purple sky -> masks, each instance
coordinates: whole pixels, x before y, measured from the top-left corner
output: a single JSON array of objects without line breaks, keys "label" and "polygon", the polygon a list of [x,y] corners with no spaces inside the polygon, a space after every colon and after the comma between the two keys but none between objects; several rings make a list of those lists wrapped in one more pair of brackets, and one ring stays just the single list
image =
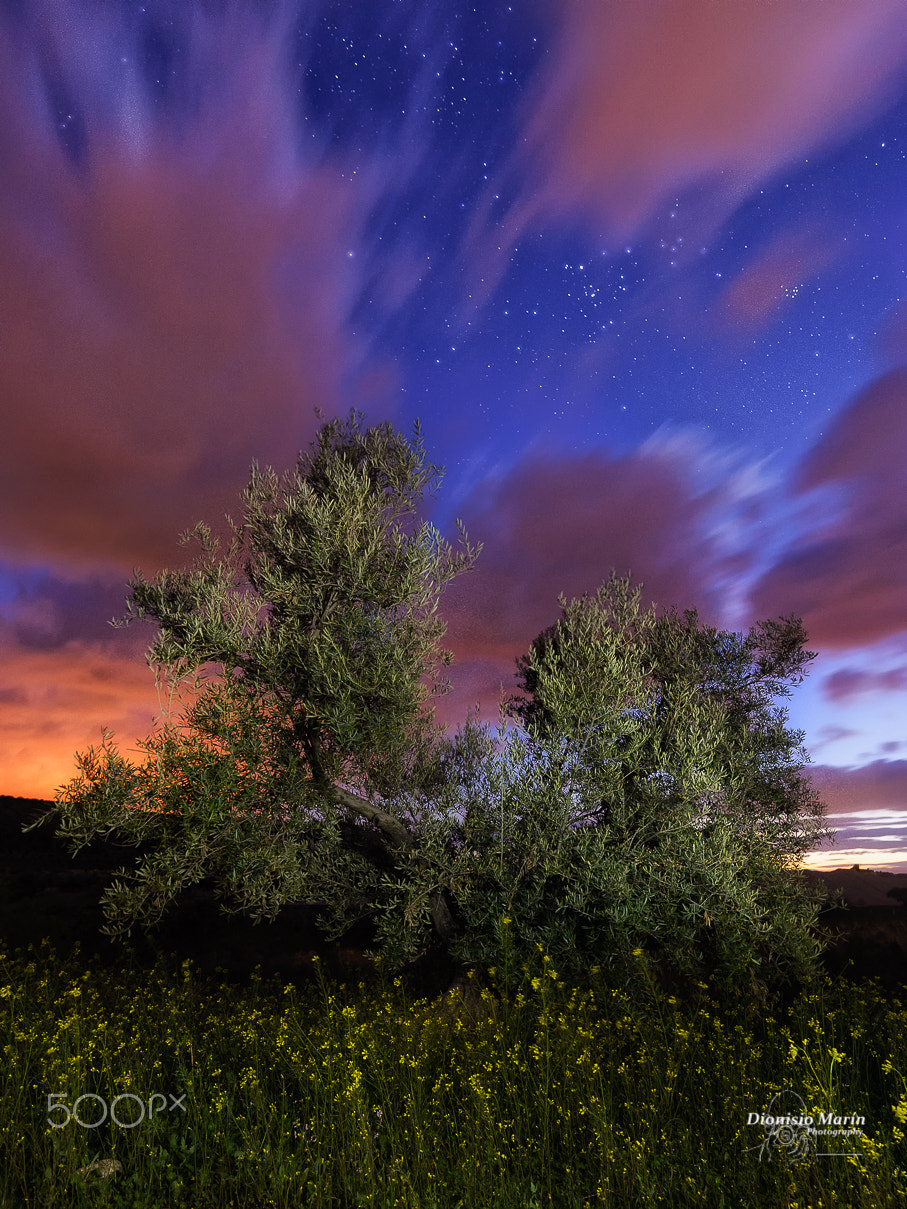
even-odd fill
[{"label": "purple sky", "polygon": [[804,740],[839,843],[808,863],[907,870],[907,493],[903,484],[907,445],[907,13],[902,0],[553,0],[465,5],[442,0],[311,3],[0,1],[0,792],[49,798],[106,725],[128,751],[159,712],[143,626],[115,632],[106,622],[124,611],[128,575],[180,564],[179,531],[236,510],[252,459],[286,470],[319,428],[312,407],[344,418],[351,406],[407,435],[420,417],[428,460],[447,468],[440,490],[422,512],[453,543],[457,516],[484,549],[474,571],[453,582],[438,603],[455,661],[435,717],[455,732],[472,704],[495,726],[500,689],[516,690],[515,660],[560,613],[557,597],[594,593],[612,568],[642,584],[641,604],[698,608],[701,621],[741,632],[764,618],[798,613],[819,656],[785,707]]}]

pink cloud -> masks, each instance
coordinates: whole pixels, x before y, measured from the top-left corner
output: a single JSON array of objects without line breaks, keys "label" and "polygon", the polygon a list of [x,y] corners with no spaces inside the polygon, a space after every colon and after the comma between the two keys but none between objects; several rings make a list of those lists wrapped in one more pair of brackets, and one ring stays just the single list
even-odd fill
[{"label": "pink cloud", "polygon": [[[49,17],[26,37],[0,32],[0,158],[9,167],[0,183],[0,313],[4,317],[0,388],[5,420],[0,453],[0,506],[4,517],[2,554],[23,564],[54,562],[76,574],[103,566],[121,571],[173,564],[177,534],[203,516],[218,517],[234,506],[252,458],[284,468],[317,432],[316,404],[329,416],[348,410],[342,373],[354,382],[366,355],[345,326],[361,280],[354,256],[370,206],[385,184],[379,158],[357,179],[344,174],[343,164],[302,157],[285,69],[284,22],[264,27],[235,10],[214,21],[198,13],[186,49],[200,91],[195,109],[177,134],[150,112],[134,67],[127,63],[117,81],[110,80],[124,39],[112,12],[84,9],[77,25]],[[58,144],[38,82],[45,63],[54,62],[83,106],[88,135],[88,166],[76,170]],[[370,406],[393,413],[388,382],[372,376],[364,387]]]},{"label": "pink cloud", "polygon": [[712,308],[713,318],[719,330],[748,338],[776,319],[806,285],[836,258],[842,247],[840,239],[827,231],[801,229],[780,233],[765,247],[759,250],[728,286]]},{"label": "pink cloud", "polygon": [[808,765],[803,771],[831,813],[847,813],[861,810],[884,809],[904,810],[904,822],[907,822],[907,760],[877,760],[860,768],[845,768],[821,765]]},{"label": "pink cloud", "polygon": [[824,530],[794,542],[792,546],[752,589],[751,604],[756,615],[769,616],[791,609],[803,617],[811,642],[833,649],[868,645],[905,630],[904,602],[907,597],[907,495],[902,484],[907,442],[907,368],[899,368],[876,380],[837,415],[803,460],[791,486],[800,495],[820,489],[833,489],[844,502],[843,514],[827,523]]},{"label": "pink cloud", "polygon": [[705,186],[713,212],[710,221],[721,218],[787,164],[841,140],[878,113],[893,99],[907,60],[907,22],[901,0],[778,0],[774,3],[727,3],[721,0],[639,0],[625,4],[605,4],[599,0],[568,0],[557,7],[559,33],[549,68],[531,94],[525,120],[525,139],[513,166],[528,167],[534,176],[504,223],[504,242],[511,245],[526,227],[569,212],[622,239],[635,235],[658,210]]},{"label": "pink cloud", "polygon": [[803,864],[808,868],[829,870],[858,864],[863,868],[886,869],[893,872],[907,872],[907,760],[878,760],[861,767],[842,767],[808,764],[801,772],[826,808],[826,824],[833,833],[833,839],[807,854]]},{"label": "pink cloud", "polygon": [[882,692],[893,692],[907,689],[907,667],[900,667],[881,672],[864,671],[853,668],[843,668],[827,677],[822,686],[823,695],[829,700],[836,703],[848,702],[862,694]]},{"label": "pink cloud", "polygon": [[688,449],[665,442],[624,458],[598,453],[579,458],[530,455],[503,479],[485,482],[457,511],[472,541],[485,544],[473,570],[450,583],[439,600],[439,615],[449,623],[442,644],[454,652],[455,662],[446,672],[452,691],[436,703],[436,720],[455,730],[475,703],[481,704],[481,720],[497,726],[501,682],[505,693],[517,691],[515,658],[525,655],[537,634],[561,618],[558,596],[563,593],[569,601],[586,593],[593,596],[613,567],[620,577],[631,571],[633,588],[643,583],[639,608],[697,608],[702,624],[722,625],[728,605],[725,581],[740,574],[750,556],[746,550],[729,548],[716,537],[715,516],[734,507],[736,492],[745,494],[741,478],[726,471],[722,489],[694,485],[696,467]]}]

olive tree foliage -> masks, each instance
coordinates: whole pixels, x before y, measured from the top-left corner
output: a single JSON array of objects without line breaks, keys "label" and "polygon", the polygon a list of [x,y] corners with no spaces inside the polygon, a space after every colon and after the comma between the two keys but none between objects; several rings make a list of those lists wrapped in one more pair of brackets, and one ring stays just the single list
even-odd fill
[{"label": "olive tree foliage", "polygon": [[[314,445],[281,480],[253,464],[241,526],[227,518],[233,538],[225,551],[204,523],[180,538],[202,548],[188,569],[161,572],[150,582],[135,570],[124,625],[147,617],[160,627],[146,658],[171,696],[163,726],[138,746],[147,756],[140,765],[120,753],[106,730],[100,747],[76,756],[81,775],[57,791],[53,808],[38,823],[56,814],[74,853],[96,836],[117,833],[152,849],[131,875],[123,868],[102,898],[109,936],[129,936],[135,923],[153,927],[181,890],[211,877],[226,912],[271,918],[288,902],[327,904],[319,920],[331,940],[372,911],[382,894],[382,879],[415,844],[414,821],[385,810],[382,796],[403,787],[432,794],[443,779],[442,757],[447,745],[420,706],[428,690],[418,681],[435,666],[430,657],[447,626],[432,618],[440,587],[474,562],[482,546],[454,558],[430,524],[408,539],[392,521],[414,512],[426,484],[441,468],[424,468],[418,420],[411,446],[387,424],[361,432],[361,414],[351,412],[346,432],[338,420],[323,426]],[[454,920],[434,873],[425,911],[438,935],[449,935]],[[173,697],[189,701],[177,722],[172,719]],[[452,653],[440,651],[440,663],[450,665]],[[450,691],[446,680],[432,692]]]},{"label": "olive tree foliage", "polygon": [[[518,660],[529,697],[502,700],[497,739],[470,718],[444,759],[450,781],[458,787],[462,821],[455,829],[439,815],[422,834],[439,864],[447,859],[458,925],[449,950],[465,966],[494,967],[502,984],[518,984],[521,966],[545,950],[556,973],[581,983],[595,967],[616,986],[637,980],[639,958],[664,973],[766,982],[810,979],[822,946],[814,931],[820,898],[795,871],[801,856],[830,834],[823,826],[824,808],[797,771],[810,757],[799,745],[804,734],[784,729],[784,712],[769,703],[814,655],[801,649],[805,636],[797,618],[761,623],[746,636],[698,628],[696,612],[639,615],[638,593],[613,575],[594,597],[561,604],[564,619],[535,639],[527,659]],[[398,909],[388,914],[388,932],[397,932],[421,875],[414,867],[396,886]],[[504,733],[507,714],[523,718],[525,728]]]},{"label": "olive tree foliage", "polygon": [[[799,772],[810,756],[801,745],[805,732],[786,729],[786,711],[772,702],[803,680],[803,668],[816,654],[802,649],[807,636],[796,616],[760,623],[745,636],[700,626],[696,610],[639,613],[639,590],[613,574],[594,597],[562,604],[562,620],[541,634],[518,665],[528,698],[509,697],[506,713],[521,720],[540,759],[556,763],[570,795],[582,802],[562,840],[571,854],[568,873],[552,870],[534,909],[539,920],[558,918],[557,928],[571,951],[617,953],[634,939],[662,964],[691,975],[708,967],[730,975],[755,968],[770,976],[810,977],[821,947],[813,932],[820,898],[796,872],[803,856],[831,834],[824,826],[825,807]],[[571,774],[550,744],[571,737],[576,753]],[[548,824],[526,819],[519,824],[523,852]]]},{"label": "olive tree foliage", "polygon": [[[640,801],[638,809],[652,822],[652,792],[669,813],[682,793],[677,759],[694,727],[684,710],[691,690],[696,700],[720,710],[720,754],[735,774],[733,781],[722,785],[720,808],[714,791],[700,800],[700,826],[711,827],[715,810],[734,813],[736,827],[770,836],[778,857],[788,865],[797,863],[825,832],[815,829],[825,810],[798,771],[811,758],[801,745],[805,733],[785,729],[786,711],[771,704],[775,696],[791,696],[787,682],[802,683],[804,667],[817,653],[802,650],[806,637],[801,620],[793,616],[760,623],[745,636],[699,626],[697,610],[686,610],[681,621],[674,607],[657,618],[654,603],[648,615],[638,616],[641,586],[631,593],[629,576],[619,580],[613,573],[594,600],[584,597],[568,606],[561,596],[563,620],[539,634],[527,657],[517,660],[528,699],[510,695],[506,712],[536,734],[586,732],[603,684],[612,683],[608,646],[616,640],[636,650],[626,655],[646,668],[647,702],[656,725],[638,740],[643,759],[622,772],[618,800]],[[611,818],[614,798],[603,796],[594,817]],[[639,699],[630,699],[630,709],[638,708]],[[662,796],[665,784],[674,788]]]}]

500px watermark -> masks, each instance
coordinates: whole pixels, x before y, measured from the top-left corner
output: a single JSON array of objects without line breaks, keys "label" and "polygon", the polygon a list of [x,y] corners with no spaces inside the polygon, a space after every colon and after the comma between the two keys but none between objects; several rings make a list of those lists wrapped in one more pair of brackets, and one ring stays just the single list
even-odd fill
[{"label": "500px watermark", "polygon": [[[47,1098],[48,1104],[48,1123],[54,1128],[63,1128],[72,1120],[84,1128],[97,1128],[107,1120],[108,1114],[113,1122],[123,1128],[133,1128],[145,1119],[146,1111],[144,1101],[135,1093],[122,1093],[115,1097],[109,1107],[103,1097],[94,1093],[84,1093],[75,1100],[71,1110],[66,1104],[53,1102],[66,1098],[66,1093],[50,1093]],[[168,1112],[178,1107],[184,1114],[186,1110],[183,1102],[186,1093],[178,1097],[168,1093],[171,1102],[168,1107],[166,1097],[161,1093],[153,1093],[148,1100],[147,1116],[150,1118],[154,1112],[162,1112],[166,1106]],[[83,1100],[99,1100],[104,1112],[99,1120],[90,1122],[81,1120],[78,1114],[78,1108]],[[135,1120],[123,1121],[118,1118],[115,1107],[123,1100],[132,1100],[137,1102],[141,1114]],[[62,1121],[52,1121],[50,1114],[59,1110],[66,1114],[66,1119]],[[154,1101],[161,1101],[157,1106]]]}]

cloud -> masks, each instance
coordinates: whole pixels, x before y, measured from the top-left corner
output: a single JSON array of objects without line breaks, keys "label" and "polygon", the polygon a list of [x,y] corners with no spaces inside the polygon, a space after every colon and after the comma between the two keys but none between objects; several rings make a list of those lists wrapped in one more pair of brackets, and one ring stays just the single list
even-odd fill
[{"label": "cloud", "polygon": [[[114,629],[108,624],[111,619],[125,615],[128,586],[123,579],[107,580],[92,576],[80,583],[58,578],[48,573],[30,574],[23,571],[18,588],[5,602],[0,603],[0,640],[28,650],[56,650],[72,641],[90,642],[102,650],[114,637]],[[143,627],[135,626],[130,633],[136,633]],[[146,633],[145,646],[150,641]]]},{"label": "cloud", "polygon": [[904,601],[907,597],[907,498],[903,486],[903,471],[907,446],[907,367],[887,372],[856,396],[833,420],[802,460],[791,482],[791,492],[801,496],[820,491],[843,502],[843,510],[822,529],[797,538],[751,590],[753,610],[760,616],[793,610],[803,617],[811,642],[829,650],[868,645],[905,632]]},{"label": "cloud", "polygon": [[808,868],[824,869],[860,863],[865,866],[907,872],[907,858],[903,855],[907,847],[907,760],[893,761],[878,760],[865,766],[845,768],[808,764],[802,768],[801,775],[810,785],[826,808],[825,824],[833,833],[833,838],[805,856],[804,865]]},{"label": "cloud", "polygon": [[[759,619],[796,611],[796,599],[778,599],[778,609],[755,609],[750,601],[745,618],[734,618],[728,586],[746,575],[765,540],[764,500],[778,491],[757,465],[738,464],[689,432],[665,430],[628,455],[551,453],[535,445],[510,469],[498,465],[457,507],[473,544],[485,543],[473,570],[456,578],[440,595],[438,614],[449,626],[440,644],[454,651],[450,694],[434,699],[435,717],[452,737],[477,703],[481,722],[497,729],[500,695],[519,691],[515,663],[539,632],[560,619],[559,594],[570,600],[595,592],[613,567],[620,576],[631,571],[633,587],[642,584],[640,606],[698,608],[701,623],[743,630]],[[35,573],[18,594],[7,593],[0,612],[0,765],[4,770],[3,792],[45,798],[75,774],[74,753],[98,744],[102,726],[110,727],[122,751],[149,733],[160,708],[152,676],[142,657],[152,635],[147,625],[112,631],[105,622],[123,611],[125,586],[111,578],[88,578],[80,584]],[[805,770],[831,811],[840,814],[871,808],[894,815],[907,809],[907,761],[879,760],[861,769],[808,765]],[[903,684],[901,672],[864,672],[850,666],[830,675],[825,684],[826,697],[838,703],[861,691],[893,689]],[[829,743],[848,736],[845,729],[827,726],[818,735]],[[458,533],[445,536],[458,547]]]},{"label": "cloud", "polygon": [[525,655],[537,634],[560,619],[559,594],[570,600],[595,593],[613,568],[620,577],[632,572],[632,588],[643,584],[639,608],[645,612],[654,600],[658,607],[698,608],[701,623],[727,626],[734,598],[727,587],[746,571],[753,554],[747,548],[747,528],[733,518],[750,510],[750,523],[759,526],[759,500],[766,486],[750,466],[738,467],[697,442],[691,434],[665,432],[628,457],[599,452],[582,457],[558,456],[531,450],[511,471],[490,476],[457,508],[472,542],[485,543],[474,569],[451,582],[439,600],[439,613],[449,624],[442,644],[454,652],[455,662],[447,672],[452,691],[436,703],[436,720],[455,728],[474,704],[480,703],[482,721],[497,725],[501,682],[505,693],[517,691],[515,658]]},{"label": "cloud", "polygon": [[811,741],[810,748],[813,752],[843,739],[858,735],[860,732],[852,728],[848,728],[837,725],[825,725],[818,729],[816,738]]},{"label": "cloud", "polygon": [[[498,230],[503,254],[527,229],[572,214],[608,237],[630,239],[663,208],[696,200],[701,219],[718,222],[787,165],[848,137],[894,99],[907,63],[907,28],[900,0],[778,0],[774,3],[729,3],[725,0],[644,0],[612,5],[596,0],[566,0],[554,11],[559,27],[548,70],[539,77],[526,105],[523,140],[513,158],[509,178],[514,198]],[[488,193],[507,196],[500,180]]]},{"label": "cloud", "polygon": [[102,729],[106,726],[114,732],[114,740],[122,754],[141,763],[141,754],[133,751],[135,740],[151,734],[153,717],[160,717],[161,709],[152,673],[126,640],[121,647],[102,651],[90,644],[73,640],[53,650],[27,649],[1,641],[0,655],[3,671],[0,683],[0,766],[3,770],[2,793],[51,800],[56,788],[78,776],[75,754],[100,745]]},{"label": "cloud", "polygon": [[181,14],[183,63],[165,107],[141,73],[142,35],[108,6],[79,6],[78,20],[66,20],[58,7],[37,5],[15,27],[0,28],[0,160],[0,314],[3,324],[0,387],[5,419],[0,454],[0,554],[24,564],[53,562],[77,575],[104,567],[121,571],[172,564],[180,530],[233,509],[253,457],[285,469],[316,431],[315,404],[329,416],[347,411],[360,371],[370,370],[365,409],[393,412],[393,401],[347,324],[367,267],[358,256],[367,215],[384,189],[397,186],[393,169],[377,154],[352,175],[341,159],[305,147],[291,100],[297,93],[289,74],[287,5],[267,24],[232,4],[212,18],[199,5]]},{"label": "cloud", "polygon": [[[532,447],[513,469],[493,469],[458,507],[472,543],[485,543],[474,569],[454,580],[441,594],[438,613],[449,625],[441,644],[455,651],[455,663],[443,673],[451,679],[452,693],[434,700],[437,720],[456,732],[477,700],[481,705],[481,721],[497,726],[501,684],[506,694],[517,690],[515,659],[525,654],[537,634],[560,618],[559,595],[594,594],[613,566],[619,576],[631,571],[634,585],[643,584],[640,605],[698,607],[703,623],[727,624],[731,595],[727,588],[747,566],[747,530],[732,520],[737,512],[752,512],[750,524],[760,526],[759,500],[768,487],[753,467],[736,465],[733,457],[718,454],[692,433],[664,429],[631,455],[552,456],[541,446]],[[113,631],[106,621],[124,613],[126,584],[113,576],[86,578],[80,583],[35,572],[0,608],[0,640],[8,650],[0,690],[25,690],[29,699],[7,716],[7,758],[0,751],[0,766],[19,769],[20,784],[40,774],[46,781],[15,791],[43,796],[51,790],[44,767],[69,768],[76,743],[94,742],[103,725],[119,730],[125,712],[144,701],[145,721],[133,732],[146,735],[156,703],[151,674],[141,658],[152,637],[148,625]],[[123,693],[85,697],[84,684],[97,694],[99,677],[84,670],[94,658]],[[52,682],[60,705],[48,713],[40,688]],[[24,746],[11,749],[30,732],[35,736],[29,756]],[[446,537],[458,549],[459,534]],[[416,530],[419,516],[403,529]],[[51,734],[45,728],[49,720],[58,728]],[[65,721],[69,710],[78,721]]]},{"label": "cloud", "polygon": [[901,691],[907,689],[907,667],[898,667],[882,672],[873,672],[850,668],[842,668],[828,676],[824,681],[822,687],[823,695],[830,701],[837,703],[850,702],[862,694]]},{"label": "cloud", "polygon": [[904,821],[907,822],[907,760],[880,760],[858,767],[844,768],[826,765],[807,765],[803,772],[830,811],[842,816],[861,811],[895,810],[904,812]]},{"label": "cloud", "polygon": [[719,331],[742,337],[750,337],[778,318],[781,313],[797,296],[803,288],[839,255],[843,247],[841,239],[825,229],[801,228],[780,233],[753,256],[722,293],[712,308],[713,319]]}]

